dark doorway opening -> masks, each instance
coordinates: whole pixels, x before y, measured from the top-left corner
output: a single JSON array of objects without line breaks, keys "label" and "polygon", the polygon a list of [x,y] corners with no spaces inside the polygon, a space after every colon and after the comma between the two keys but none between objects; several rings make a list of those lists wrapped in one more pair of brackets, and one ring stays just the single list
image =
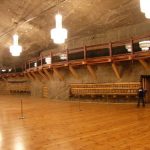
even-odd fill
[{"label": "dark doorway opening", "polygon": [[146,95],[145,99],[146,103],[150,103],[150,75],[141,75],[141,82],[142,86],[147,92],[146,91]]}]

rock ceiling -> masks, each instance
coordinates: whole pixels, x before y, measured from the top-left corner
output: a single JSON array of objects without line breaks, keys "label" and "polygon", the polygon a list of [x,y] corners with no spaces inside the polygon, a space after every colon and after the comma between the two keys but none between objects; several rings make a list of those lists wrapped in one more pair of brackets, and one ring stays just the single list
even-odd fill
[{"label": "rock ceiling", "polygon": [[119,27],[140,23],[146,20],[140,10],[139,4],[139,0],[58,0],[10,0],[1,0],[0,3],[0,63],[2,64],[7,61],[9,63],[10,63],[7,58],[10,60],[16,61],[20,58],[11,58],[9,51],[9,47],[12,42],[12,35],[17,32],[20,37],[19,43],[23,46],[23,58],[29,56],[38,55],[40,51],[51,48],[55,46],[50,38],[50,29],[54,28],[55,24],[54,17],[58,10],[62,13],[63,17],[63,26],[68,29],[69,35],[68,39],[72,39],[76,37],[92,35],[96,33],[103,33],[109,30]]}]

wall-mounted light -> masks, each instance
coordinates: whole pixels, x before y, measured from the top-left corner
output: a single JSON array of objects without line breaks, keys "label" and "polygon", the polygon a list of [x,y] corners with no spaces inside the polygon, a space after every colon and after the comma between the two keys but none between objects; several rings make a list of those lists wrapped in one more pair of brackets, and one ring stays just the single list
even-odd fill
[{"label": "wall-mounted light", "polygon": [[126,48],[128,52],[132,52],[132,45],[130,44],[126,44],[125,47]]},{"label": "wall-mounted light", "polygon": [[147,41],[143,41],[139,42],[139,45],[142,51],[148,51],[150,46],[150,41],[148,39]]},{"label": "wall-mounted light", "polygon": [[37,63],[35,61],[34,66],[35,67],[37,67]]},{"label": "wall-mounted light", "polygon": [[45,60],[46,64],[51,64],[51,58],[50,57],[46,57]]},{"label": "wall-mounted light", "polygon": [[5,72],[6,72],[6,69],[3,69],[0,71]]},{"label": "wall-mounted light", "polygon": [[12,70],[12,68],[8,69],[8,72],[11,72]]},{"label": "wall-mounted light", "polygon": [[60,59],[63,60],[67,60],[67,54],[60,54]]}]

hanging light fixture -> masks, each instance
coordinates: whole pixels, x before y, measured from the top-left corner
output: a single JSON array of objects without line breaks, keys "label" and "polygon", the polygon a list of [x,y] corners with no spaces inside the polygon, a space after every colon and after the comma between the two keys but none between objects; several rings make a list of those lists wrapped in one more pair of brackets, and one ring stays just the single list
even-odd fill
[{"label": "hanging light fixture", "polygon": [[56,28],[53,28],[51,31],[51,38],[53,39],[54,43],[59,44],[60,44],[64,43],[67,38],[67,30],[64,28],[62,28],[62,15],[58,13],[55,17],[56,24]]},{"label": "hanging light fixture", "polygon": [[142,13],[144,13],[146,18],[150,19],[150,0],[140,0],[140,8]]},{"label": "hanging light fixture", "polygon": [[150,46],[150,41],[148,39],[147,41],[143,41],[139,42],[139,45],[142,51],[148,51]]},{"label": "hanging light fixture", "polygon": [[14,35],[13,36],[13,45],[10,46],[10,52],[12,55],[13,56],[20,56],[20,54],[22,51],[22,46],[18,45],[18,35],[16,34]]}]

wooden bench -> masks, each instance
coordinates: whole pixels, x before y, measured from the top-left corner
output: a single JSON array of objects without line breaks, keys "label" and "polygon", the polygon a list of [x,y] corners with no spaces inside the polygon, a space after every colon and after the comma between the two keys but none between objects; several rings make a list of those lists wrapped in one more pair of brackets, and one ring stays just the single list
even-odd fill
[{"label": "wooden bench", "polygon": [[25,83],[8,83],[8,87],[10,92],[10,94],[31,94],[31,90],[30,85],[29,85]]},{"label": "wooden bench", "polygon": [[102,96],[108,95],[115,96],[120,96],[118,95],[127,96],[137,96],[138,90],[140,86],[140,82],[124,82],[126,83],[122,82],[124,83],[110,83],[96,84],[98,83],[92,84],[71,84],[70,87],[70,96],[97,96],[95,95]]}]

